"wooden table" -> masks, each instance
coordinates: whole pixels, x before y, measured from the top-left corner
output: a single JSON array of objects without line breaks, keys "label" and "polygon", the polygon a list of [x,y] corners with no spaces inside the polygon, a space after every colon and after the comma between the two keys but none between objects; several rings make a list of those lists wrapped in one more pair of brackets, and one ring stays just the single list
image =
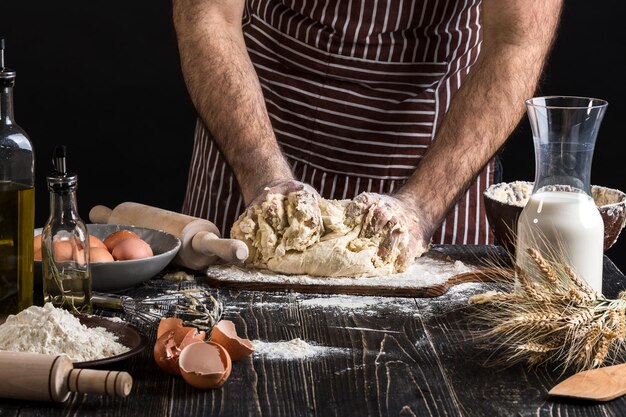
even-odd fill
[{"label": "wooden table", "polygon": [[[319,347],[322,354],[304,359],[273,359],[257,354],[235,363],[230,378],[220,390],[201,391],[189,386],[182,378],[167,376],[156,366],[151,354],[157,327],[141,324],[151,343],[141,354],[109,368],[129,371],[134,379],[133,393],[125,400],[75,393],[66,404],[38,403],[4,399],[0,404],[0,416],[236,416],[536,416],[590,416],[625,415],[626,397],[602,404],[547,399],[547,390],[568,375],[560,375],[545,369],[531,371],[521,365],[500,369],[489,366],[489,353],[481,349],[471,338],[472,323],[464,309],[469,295],[489,290],[495,284],[469,283],[454,287],[441,297],[427,299],[344,296],[283,292],[239,291],[223,288],[215,290],[225,307],[224,318],[234,321],[239,334],[252,340],[275,342],[300,338]],[[604,262],[604,286],[606,295],[613,296],[626,286],[624,276],[606,256]],[[127,292],[136,297],[159,293],[165,288],[181,285],[154,278],[145,285]],[[500,254],[495,247],[450,247],[444,247],[453,256]],[[203,283],[203,276],[197,276],[194,285]],[[116,314],[129,320],[124,314]]]}]

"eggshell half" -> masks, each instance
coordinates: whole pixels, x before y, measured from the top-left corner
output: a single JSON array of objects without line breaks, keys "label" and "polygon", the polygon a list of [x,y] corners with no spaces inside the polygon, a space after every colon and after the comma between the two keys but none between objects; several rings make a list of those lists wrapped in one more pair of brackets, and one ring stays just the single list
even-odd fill
[{"label": "eggshell half", "polygon": [[174,331],[168,331],[159,338],[156,341],[153,351],[153,357],[158,367],[169,374],[179,374],[178,358],[180,353],[180,349],[176,344],[174,338]]},{"label": "eggshell half", "polygon": [[183,320],[179,318],[170,317],[168,318],[161,318],[157,330],[157,339],[161,337],[165,333],[171,330],[176,330],[174,329],[183,327]]},{"label": "eggshell half", "polygon": [[162,370],[170,374],[180,374],[179,363],[179,356],[183,348],[194,343],[201,342],[205,339],[205,332],[198,332],[196,328],[190,327],[178,327],[163,332],[156,342],[154,347],[153,354],[156,363]]},{"label": "eggshell half", "polygon": [[236,361],[250,355],[254,351],[254,347],[250,340],[241,338],[237,335],[234,323],[229,320],[220,320],[214,327],[211,333],[210,340],[224,347],[228,352],[231,357],[232,361]]},{"label": "eggshell half", "polygon": [[112,252],[116,245],[122,241],[128,239],[140,239],[140,237],[135,233],[129,230],[122,229],[117,231],[113,232],[106,237],[103,242],[108,250]]},{"label": "eggshell half", "polygon": [[199,389],[213,389],[221,387],[226,381],[230,375],[232,368],[232,362],[228,353],[225,348],[218,344],[213,342],[207,342],[205,343],[195,343],[187,346],[181,351],[179,359],[180,369],[181,374],[187,383]]}]

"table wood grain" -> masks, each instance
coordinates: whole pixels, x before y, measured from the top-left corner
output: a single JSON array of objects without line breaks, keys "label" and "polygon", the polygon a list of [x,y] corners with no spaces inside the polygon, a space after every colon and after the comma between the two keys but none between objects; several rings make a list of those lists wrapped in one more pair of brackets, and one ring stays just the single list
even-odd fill
[{"label": "table wood grain", "polygon": [[[140,326],[150,340],[150,346],[141,354],[106,368],[130,372],[134,381],[131,395],[124,399],[74,393],[66,403],[60,404],[5,400],[0,401],[0,416],[148,416],[308,416],[611,416],[623,415],[626,405],[625,397],[601,404],[549,399],[546,391],[569,375],[543,368],[534,370],[518,365],[502,368],[494,367],[491,352],[482,348],[473,337],[475,329],[467,305],[468,296],[494,288],[491,283],[465,283],[454,287],[440,297],[420,298],[331,295],[276,291],[245,291],[226,288],[212,289],[225,306],[224,318],[232,320],[242,337],[269,342],[286,341],[299,338],[319,347],[323,353],[304,359],[273,359],[257,353],[233,364],[232,374],[224,386],[216,390],[202,391],[189,386],[182,378],[165,375],[154,363],[151,347],[155,340],[156,328],[122,313],[99,311],[100,315],[121,317]],[[142,286],[126,292],[137,299],[162,293],[165,289],[208,285],[199,274],[194,282],[176,283],[156,278]],[[455,259],[467,260],[503,257],[496,246],[443,246],[444,250]],[[625,277],[606,256],[604,262],[604,286],[606,295],[612,297],[626,287]]]}]

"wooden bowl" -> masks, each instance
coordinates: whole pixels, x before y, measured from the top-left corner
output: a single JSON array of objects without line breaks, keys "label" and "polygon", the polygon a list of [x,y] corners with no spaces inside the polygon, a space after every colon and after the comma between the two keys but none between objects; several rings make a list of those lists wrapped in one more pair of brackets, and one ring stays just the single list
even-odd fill
[{"label": "wooden bowl", "polygon": [[[509,253],[514,254],[518,219],[532,190],[533,182],[521,181],[507,183],[512,187],[524,188],[524,192],[520,194],[520,200],[514,203],[504,202],[494,196],[493,190],[500,184],[494,184],[487,188],[483,193],[486,213],[489,224],[497,243],[504,247]],[[617,240],[626,222],[626,193],[618,190],[596,185],[591,186],[592,195],[604,222],[604,251],[608,250]],[[526,199],[521,199],[523,194]]]}]

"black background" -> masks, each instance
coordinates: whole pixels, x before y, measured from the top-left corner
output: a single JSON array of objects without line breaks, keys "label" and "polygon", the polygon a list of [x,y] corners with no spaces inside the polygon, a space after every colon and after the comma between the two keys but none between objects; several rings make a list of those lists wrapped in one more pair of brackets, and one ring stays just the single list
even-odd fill
[{"label": "black background", "polygon": [[[64,1],[0,0],[0,35],[7,38],[6,64],[17,71],[18,76],[15,91],[15,118],[33,140],[36,156],[36,226],[42,226],[48,215],[48,193],[45,186],[45,177],[51,168],[50,157],[55,144],[67,144],[69,155],[69,168],[79,175],[78,203],[81,216],[87,221],[89,209],[98,203],[112,207],[124,201],[135,201],[177,211],[181,208],[185,190],[188,164],[191,156],[195,115],[181,76],[169,1],[143,0],[126,1],[116,0]],[[597,142],[592,171],[592,183],[625,191],[622,121],[626,116],[626,65],[624,20],[626,6],[625,2],[567,0],[558,36],[538,94],[580,95],[606,99],[609,105]],[[505,181],[534,179],[534,151],[526,117],[502,150]],[[626,238],[622,237],[606,254],[622,269],[626,271]],[[540,5],[542,1],[529,1],[529,5]]]}]

